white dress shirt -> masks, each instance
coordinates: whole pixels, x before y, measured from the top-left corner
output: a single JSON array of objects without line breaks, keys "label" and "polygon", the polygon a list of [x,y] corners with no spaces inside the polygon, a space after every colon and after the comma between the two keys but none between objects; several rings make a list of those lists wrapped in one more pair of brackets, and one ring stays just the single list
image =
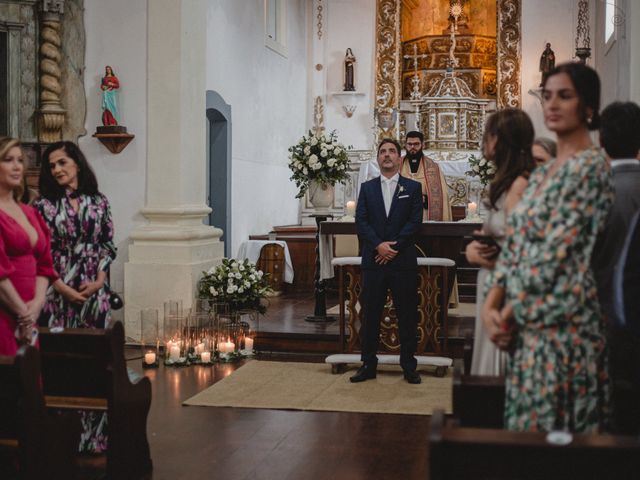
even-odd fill
[{"label": "white dress shirt", "polygon": [[382,175],[381,177],[381,184],[386,214],[388,217],[392,201],[393,194],[395,193],[396,188],[399,178],[399,173],[396,173],[395,175],[389,178]]}]

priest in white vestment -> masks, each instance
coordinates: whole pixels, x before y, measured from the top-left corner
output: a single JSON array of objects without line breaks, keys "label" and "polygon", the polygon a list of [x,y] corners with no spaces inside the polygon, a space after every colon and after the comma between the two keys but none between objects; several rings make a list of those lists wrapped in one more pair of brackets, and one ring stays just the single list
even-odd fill
[{"label": "priest in white vestment", "polygon": [[423,154],[424,135],[417,131],[411,131],[407,133],[405,146],[406,154],[402,162],[401,175],[421,183],[424,202],[423,209],[423,221],[451,221],[452,219],[447,187],[444,176],[436,162]]}]

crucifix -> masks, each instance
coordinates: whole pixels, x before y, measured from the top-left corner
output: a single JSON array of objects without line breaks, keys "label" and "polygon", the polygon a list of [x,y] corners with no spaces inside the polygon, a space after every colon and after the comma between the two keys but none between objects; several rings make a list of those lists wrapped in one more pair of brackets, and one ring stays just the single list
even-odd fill
[{"label": "crucifix", "polygon": [[421,100],[420,85],[420,78],[418,74],[418,63],[419,59],[424,59],[428,58],[428,54],[418,54],[418,48],[416,43],[414,43],[413,48],[413,55],[404,55],[403,58],[406,59],[412,59],[414,68],[414,75],[412,79],[412,83],[413,85],[410,100]]}]

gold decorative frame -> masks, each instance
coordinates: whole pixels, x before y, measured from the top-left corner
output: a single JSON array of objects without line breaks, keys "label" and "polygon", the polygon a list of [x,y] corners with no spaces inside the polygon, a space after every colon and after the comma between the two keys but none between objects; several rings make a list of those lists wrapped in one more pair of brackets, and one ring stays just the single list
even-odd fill
[{"label": "gold decorative frame", "polygon": [[[400,11],[402,0],[377,0],[376,21],[376,83],[375,87],[376,97],[375,105],[377,110],[388,110],[399,107],[401,92],[401,70]],[[521,8],[522,0],[497,0],[497,103],[498,108],[512,107],[519,108],[521,104]]]}]

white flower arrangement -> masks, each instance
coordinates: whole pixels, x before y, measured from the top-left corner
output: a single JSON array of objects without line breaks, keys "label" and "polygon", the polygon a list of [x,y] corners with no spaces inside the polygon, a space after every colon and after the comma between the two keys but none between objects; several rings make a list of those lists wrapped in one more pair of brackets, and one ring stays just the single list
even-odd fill
[{"label": "white flower arrangement", "polygon": [[268,274],[264,273],[248,260],[238,261],[231,259],[223,259],[221,264],[204,273],[199,282],[198,287],[200,297],[212,299],[217,302],[227,304],[231,310],[255,309],[264,314],[266,308],[261,302],[271,291],[267,281]]},{"label": "white flower arrangement", "polygon": [[496,172],[496,166],[492,161],[488,160],[483,157],[477,158],[472,154],[469,158],[470,171],[464,172],[470,176],[479,178],[481,184],[484,186],[488,185],[491,181]]},{"label": "white flower arrangement", "polygon": [[316,134],[309,130],[308,135],[302,137],[297,144],[289,148],[289,167],[293,173],[290,179],[294,181],[299,190],[297,198],[302,198],[309,187],[309,183],[314,180],[326,185],[334,185],[338,183],[345,183],[348,178],[348,169],[349,161],[346,148],[338,142],[335,130],[328,134]]}]

